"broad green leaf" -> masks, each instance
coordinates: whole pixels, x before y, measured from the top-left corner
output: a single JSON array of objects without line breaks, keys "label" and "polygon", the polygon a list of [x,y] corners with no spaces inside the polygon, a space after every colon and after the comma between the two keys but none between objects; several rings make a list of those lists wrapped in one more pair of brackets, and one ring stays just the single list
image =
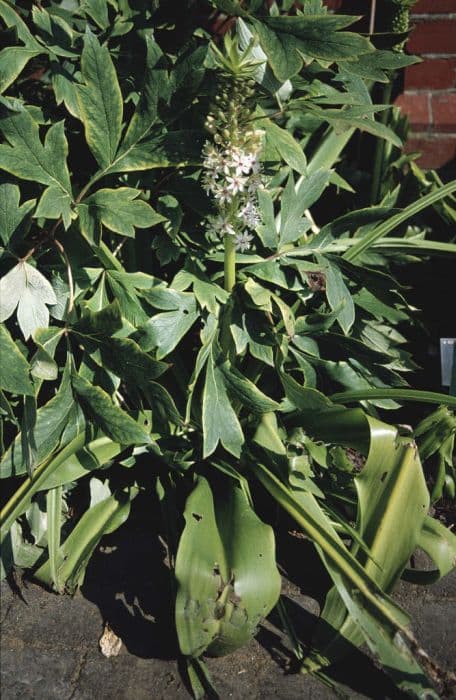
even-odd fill
[{"label": "broad green leaf", "polygon": [[0,51],[0,95],[15,81],[27,64],[33,57],[45,52],[45,49],[21,47],[8,47]]},{"label": "broad green leaf", "polygon": [[[49,457],[60,444],[65,430],[67,443],[83,428],[84,424],[80,411],[75,403],[70,382],[70,368],[67,363],[59,389],[55,395],[45,405],[38,409],[34,429],[36,448],[35,460],[38,466]],[[26,473],[26,456],[23,452],[22,437],[20,432],[7,450],[0,464],[0,477],[18,476]]]},{"label": "broad green leaf", "polygon": [[82,317],[73,327],[73,331],[81,335],[98,342],[108,337],[121,330],[122,326],[122,318],[119,304],[117,299],[96,312],[91,311],[90,308],[84,309]]},{"label": "broad green leaf", "polygon": [[391,79],[387,71],[397,70],[419,62],[417,57],[408,55],[402,51],[394,51],[378,50],[372,53],[359,56],[356,60],[350,61],[346,64],[346,70],[365,79],[387,83]]},{"label": "broad green leaf", "polygon": [[63,103],[70,114],[77,119],[81,119],[79,112],[79,108],[77,98],[77,82],[74,76],[57,61],[51,61],[50,64],[52,85],[54,92],[54,96],[57,106]]},{"label": "broad green leaf", "polygon": [[363,107],[351,107],[339,109],[324,109],[316,105],[309,105],[308,108],[311,113],[329,123],[335,129],[336,133],[342,133],[347,130],[350,134],[353,128],[355,128],[386,140],[399,148],[403,145],[401,140],[394,130],[385,125],[385,124],[370,117],[370,110]]},{"label": "broad green leaf", "polygon": [[199,477],[195,488],[187,499],[184,515],[186,524],[179,543],[175,568],[177,584],[176,611],[176,623],[180,648],[184,655],[198,657],[205,651],[216,656],[227,654],[246,643],[254,636],[258,624],[270,611],[278,599],[281,584],[275,561],[273,529],[260,521],[252,509],[243,491],[230,479],[222,501],[214,501],[207,479]]},{"label": "broad green leaf", "polygon": [[277,248],[278,236],[274,213],[274,206],[271,194],[265,189],[259,189],[257,193],[259,207],[261,215],[261,223],[257,230],[257,232],[262,242],[266,247],[274,250]]},{"label": "broad green leaf", "polygon": [[150,228],[166,219],[159,214],[144,200],[138,198],[141,191],[128,187],[120,187],[116,189],[101,189],[92,195],[84,199],[83,203],[77,207],[81,218],[81,230],[89,240],[95,240],[101,224],[113,232],[130,237],[135,237],[135,228]]},{"label": "broad green leaf", "polygon": [[352,296],[344,281],[342,274],[338,267],[320,255],[316,255],[317,259],[322,266],[326,280],[326,295],[330,308],[334,311],[338,310],[337,321],[345,335],[347,336],[355,320],[355,307]]},{"label": "broad green leaf", "polygon": [[172,282],[172,288],[178,291],[186,291],[191,285],[196,298],[199,304],[203,309],[207,309],[211,314],[216,314],[220,304],[226,302],[229,295],[223,288],[213,282],[202,272],[197,267],[189,266],[191,268],[179,271]]},{"label": "broad green leaf", "polygon": [[190,293],[180,292],[170,289],[163,288],[158,290],[153,290],[145,295],[151,305],[158,308],[168,309],[164,312],[153,315],[148,322],[138,330],[138,342],[142,349],[147,352],[155,348],[157,352],[157,359],[162,359],[172,351],[193,325],[199,315],[194,295]]},{"label": "broad green leaf", "polygon": [[25,339],[29,338],[37,328],[49,326],[49,313],[47,305],[54,305],[57,301],[53,288],[46,278],[35,268],[25,262],[20,262],[5,275],[0,281],[0,323],[9,318],[17,307],[17,316],[18,322]]},{"label": "broad green leaf", "polygon": [[350,59],[374,50],[372,46],[368,40],[355,33],[337,31],[353,22],[356,18],[348,16],[328,15],[275,16],[267,17],[261,21],[253,19],[253,27],[259,38],[260,44],[267,56],[272,69],[279,80],[284,81],[294,76],[301,68],[304,56],[330,62]]},{"label": "broad green leaf", "polygon": [[80,118],[84,125],[87,142],[100,167],[105,169],[113,163],[120,140],[123,111],[123,102],[116,72],[107,46],[101,46],[94,34],[87,27],[84,39],[84,46],[81,59],[81,73],[85,85],[78,85],[77,92]]},{"label": "broad green leaf", "polygon": [[20,191],[18,186],[10,183],[0,184],[0,237],[4,245],[7,246],[12,237],[16,236],[20,237],[27,233],[30,223],[30,213],[35,206],[36,200],[28,200],[19,206],[20,196]]},{"label": "broad green leaf", "polygon": [[217,365],[214,356],[213,347],[211,349],[206,366],[206,375],[202,403],[203,440],[204,440],[203,457],[209,457],[214,451],[220,441],[226,450],[236,457],[240,456],[244,438],[240,424],[228,398],[223,372]]},{"label": "broad green leaf", "polygon": [[64,192],[72,201],[72,194],[69,174],[66,161],[68,150],[63,121],[55,123],[48,129],[43,147],[40,139],[38,124],[24,108],[21,112],[2,114],[0,118],[0,125],[8,143],[0,144],[0,167],[17,177],[49,186],[54,186]]},{"label": "broad green leaf", "polygon": [[63,18],[56,14],[51,14],[41,6],[35,5],[32,10],[32,15],[33,21],[38,30],[38,36],[45,46],[48,52],[57,56],[71,58],[78,58],[78,53],[73,49],[74,35],[70,26]]},{"label": "broad green leaf", "polygon": [[76,215],[72,210],[72,200],[69,194],[56,186],[52,185],[45,190],[39,202],[33,217],[38,218],[58,219],[62,218],[65,230],[68,229]]},{"label": "broad green leaf", "polygon": [[100,347],[103,363],[118,376],[129,385],[136,386],[140,389],[146,389],[150,381],[161,375],[168,367],[167,363],[157,361],[151,358],[148,354],[141,350],[140,346],[133,340],[129,338],[111,338],[102,343]]},{"label": "broad green leaf", "polygon": [[15,343],[4,325],[0,325],[0,355],[1,359],[0,368],[0,389],[17,394],[34,395],[34,387],[29,375],[30,369],[28,362]]},{"label": "broad green leaf", "polygon": [[285,391],[286,396],[297,409],[305,414],[309,412],[314,413],[330,408],[332,404],[330,400],[323,393],[311,388],[303,387],[290,376],[282,372],[280,378]]},{"label": "broad green leaf", "polygon": [[72,377],[72,385],[75,392],[83,402],[91,417],[104,433],[115,442],[125,445],[150,443],[150,437],[138,423],[124,411],[115,405],[108,394],[101,388],[93,385],[81,376],[74,373]]},{"label": "broad green leaf", "polygon": [[299,179],[296,187],[292,176],[289,177],[287,184],[282,196],[281,202],[280,225],[280,241],[281,245],[296,241],[307,231],[311,224],[310,220],[305,215],[306,211],[319,197],[328,184],[330,177],[330,171],[318,170],[311,175]]},{"label": "broad green leaf", "polygon": [[125,153],[131,148],[146,137],[155,121],[157,116],[157,107],[159,98],[163,92],[164,87],[168,82],[168,76],[165,70],[157,68],[157,64],[163,56],[162,52],[155,40],[150,36],[146,35],[144,39],[146,46],[146,63],[144,75],[144,81],[141,90],[141,94],[119,150],[119,154]]},{"label": "broad green leaf", "polygon": [[105,30],[109,27],[108,5],[107,0],[83,0],[80,4],[80,11],[88,15],[97,24],[100,29]]},{"label": "broad green leaf", "polygon": [[279,409],[279,404],[270,398],[257,388],[255,384],[245,377],[234,367],[225,362],[219,366],[223,374],[225,385],[228,391],[234,399],[239,400],[247,409],[256,414],[261,414],[273,411]]},{"label": "broad green leaf", "polygon": [[0,14],[7,28],[14,27],[18,38],[27,48],[40,50],[43,54],[46,50],[39,44],[31,33],[21,16],[11,5],[4,0],[0,0]]},{"label": "broad green leaf", "polygon": [[302,174],[306,173],[307,164],[304,152],[299,144],[288,131],[280,127],[269,120],[262,120],[260,123],[266,134],[266,147],[269,153],[277,153],[276,159],[279,160],[283,159],[292,169]]},{"label": "broad green leaf", "polygon": [[37,350],[30,362],[32,375],[40,379],[50,381],[57,379],[58,375],[58,366],[54,359],[55,352],[58,345],[64,334],[64,329],[52,327],[47,329],[40,329],[35,332],[33,336],[33,340],[37,347]]},{"label": "broad green leaf", "polygon": [[158,168],[196,166],[201,164],[202,160],[201,152],[206,136],[203,131],[189,130],[180,130],[162,134],[150,134],[142,141],[132,145],[120,152],[112,164],[106,170],[106,174],[121,172],[141,171]]}]

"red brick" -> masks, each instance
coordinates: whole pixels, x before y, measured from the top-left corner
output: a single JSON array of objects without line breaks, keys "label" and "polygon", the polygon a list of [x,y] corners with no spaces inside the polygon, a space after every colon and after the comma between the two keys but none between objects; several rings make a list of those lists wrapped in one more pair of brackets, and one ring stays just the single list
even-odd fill
[{"label": "red brick", "polygon": [[416,5],[414,5],[412,10],[413,14],[428,13],[434,13],[455,12],[455,0],[419,0]]},{"label": "red brick", "polygon": [[449,92],[444,94],[433,94],[431,104],[434,131],[439,132],[456,132],[456,92]]},{"label": "red brick", "polygon": [[428,53],[445,54],[456,54],[456,20],[438,20],[434,21],[424,21],[416,23],[407,46],[410,53],[424,54]]},{"label": "red brick", "polygon": [[425,169],[436,169],[448,164],[456,158],[456,136],[445,136],[444,138],[438,137],[416,135],[408,140],[405,149],[408,152],[419,152],[423,155],[418,159],[418,164]]},{"label": "red brick", "polygon": [[402,113],[408,117],[411,125],[416,131],[428,129],[431,122],[431,116],[429,106],[429,93],[405,93],[399,96],[396,101],[395,104],[400,107]]},{"label": "red brick", "polygon": [[444,89],[456,87],[456,58],[454,59],[427,59],[420,63],[407,67],[405,73],[405,82],[404,84],[405,90],[428,89]]}]

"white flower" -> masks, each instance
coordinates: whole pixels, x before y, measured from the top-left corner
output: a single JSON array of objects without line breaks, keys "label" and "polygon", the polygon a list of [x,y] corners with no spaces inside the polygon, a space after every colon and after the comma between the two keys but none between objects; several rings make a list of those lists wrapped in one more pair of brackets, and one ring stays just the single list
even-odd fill
[{"label": "white flower", "polygon": [[232,225],[230,220],[227,216],[219,215],[215,217],[211,217],[210,221],[212,230],[223,238],[226,235],[236,235],[236,231]]},{"label": "white flower", "polygon": [[236,249],[241,250],[239,251],[244,252],[250,249],[250,241],[253,240],[253,236],[245,230],[244,232],[236,235],[235,244],[236,242]]},{"label": "white flower", "polygon": [[226,182],[222,184],[216,183],[214,188],[212,190],[214,197],[220,204],[229,203],[231,202],[235,194],[232,189],[231,190],[229,186]]},{"label": "white flower", "polygon": [[261,220],[257,208],[253,202],[249,200],[239,211],[237,215],[243,222],[246,225],[250,228],[255,229],[259,224]]},{"label": "white flower", "polygon": [[231,192],[233,196],[240,192],[244,191],[247,179],[247,178],[241,176],[236,174],[231,175],[226,178],[227,186],[226,184],[227,189]]}]

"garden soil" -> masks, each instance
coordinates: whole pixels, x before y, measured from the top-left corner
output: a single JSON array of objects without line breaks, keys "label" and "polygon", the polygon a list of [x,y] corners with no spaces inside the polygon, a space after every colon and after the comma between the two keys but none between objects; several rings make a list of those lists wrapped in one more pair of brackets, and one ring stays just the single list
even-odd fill
[{"label": "garden soil", "polygon": [[[167,597],[169,574],[165,564],[157,566],[157,561],[163,561],[163,549],[158,538],[148,538],[126,529],[110,544],[101,546],[90,563],[83,588],[74,596],[58,596],[17,576],[12,586],[4,581],[1,585],[1,615],[2,637],[1,660],[1,700],[140,700],[144,699],[188,700],[190,695],[179,672]],[[288,643],[277,627],[278,621],[273,617],[260,628],[256,639],[232,655],[219,659],[208,659],[207,663],[221,700],[266,700],[274,698],[282,700],[322,700],[336,697],[333,690],[316,679],[296,673]],[[413,616],[416,636],[428,653],[444,668],[450,671],[456,657],[456,575],[428,588],[400,584],[394,598]],[[331,675],[348,698],[399,698],[387,678],[364,653],[356,652],[331,670]],[[318,602],[303,592],[303,587],[284,579],[284,586],[287,602],[304,640],[310,637],[318,611]],[[106,658],[100,651],[99,641],[107,622],[123,643],[118,655]]]}]

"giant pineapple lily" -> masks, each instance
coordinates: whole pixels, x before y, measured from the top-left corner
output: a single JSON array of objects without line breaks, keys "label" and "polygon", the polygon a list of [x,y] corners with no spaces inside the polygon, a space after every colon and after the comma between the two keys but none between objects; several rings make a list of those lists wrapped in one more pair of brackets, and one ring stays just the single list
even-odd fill
[{"label": "giant pineapple lily", "polygon": [[[455,182],[432,187],[425,196],[398,209],[400,191],[389,191],[379,206],[355,209],[354,198],[340,215],[333,215],[336,188],[353,198],[353,187],[335,168],[355,129],[400,147],[398,135],[375,116],[384,106],[373,105],[368,86],[414,60],[400,52],[376,51],[366,37],[346,30],[355,18],[330,14],[316,1],[290,14],[290,2],[267,9],[261,3],[213,2],[235,24],[223,43],[213,43],[192,1],[188,22],[181,28],[164,1],[141,9],[107,4],[18,8],[0,0],[0,15],[19,59],[14,67],[3,54],[0,165],[6,174],[0,184],[2,253],[0,348],[5,359],[0,376],[4,450],[0,473],[12,487],[1,515],[2,561],[5,576],[15,564],[58,592],[73,591],[82,583],[87,564],[101,537],[124,524],[139,492],[160,497],[174,578],[176,634],[196,696],[209,684],[201,654],[225,654],[250,640],[281,594],[275,537],[281,525],[272,515],[278,507],[313,544],[332,581],[309,654],[295,646],[302,670],[318,673],[350,645],[366,642],[401,688],[415,697],[435,696],[424,657],[410,630],[408,617],[389,596],[399,578],[437,580],[452,568],[456,549],[452,534],[428,515],[429,495],[413,432],[393,427],[384,417],[409,400],[442,405],[449,426],[455,397],[411,390],[405,378],[415,366],[397,326],[406,326],[413,313],[391,271],[393,261],[456,252],[455,243],[432,240],[403,227],[427,207],[444,202],[448,217],[454,209]],[[429,576],[409,568],[409,559],[419,545],[436,562]],[[85,506],[77,520],[66,506],[77,492]],[[427,435],[423,458],[439,450],[432,442],[435,432]],[[50,89],[55,99],[45,108],[36,104]],[[279,599],[284,627],[294,627]],[[29,80],[17,79],[23,68]]]}]

